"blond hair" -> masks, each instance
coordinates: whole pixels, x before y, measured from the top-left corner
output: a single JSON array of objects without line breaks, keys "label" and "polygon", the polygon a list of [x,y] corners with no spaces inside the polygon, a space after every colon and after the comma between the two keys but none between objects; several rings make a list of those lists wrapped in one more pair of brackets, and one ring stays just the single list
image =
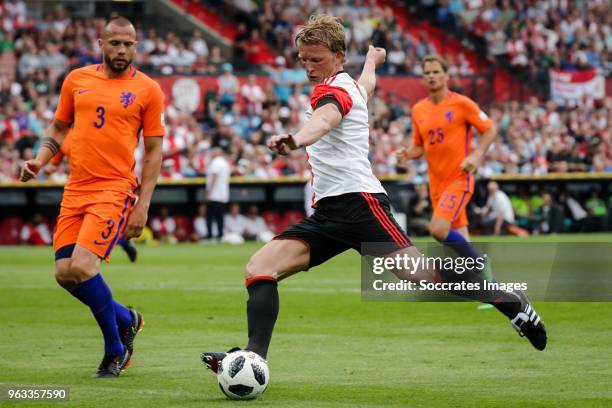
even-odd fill
[{"label": "blond hair", "polygon": [[333,53],[341,52],[345,53],[346,50],[344,28],[341,19],[327,14],[319,14],[317,15],[312,15],[302,29],[296,36],[296,45],[305,44],[321,44],[327,47]]},{"label": "blond hair", "polygon": [[445,74],[448,70],[448,64],[445,59],[441,56],[431,54],[433,55],[427,55],[422,59],[421,63],[421,67],[424,71],[425,64],[429,62],[438,62],[441,66]]}]

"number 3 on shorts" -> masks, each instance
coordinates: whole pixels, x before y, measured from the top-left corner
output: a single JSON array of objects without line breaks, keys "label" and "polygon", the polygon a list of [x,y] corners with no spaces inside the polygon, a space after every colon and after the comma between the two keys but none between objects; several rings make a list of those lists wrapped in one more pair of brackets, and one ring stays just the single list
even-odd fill
[{"label": "number 3 on shorts", "polygon": [[114,220],[112,219],[106,220],[107,228],[101,232],[101,237],[106,240],[107,239],[110,237],[112,231],[115,224]]}]

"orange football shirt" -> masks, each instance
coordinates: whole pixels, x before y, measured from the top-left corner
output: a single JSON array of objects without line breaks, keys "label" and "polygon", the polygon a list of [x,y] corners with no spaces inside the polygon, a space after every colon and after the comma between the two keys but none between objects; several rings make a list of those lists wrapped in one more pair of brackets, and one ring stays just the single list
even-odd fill
[{"label": "orange football shirt", "polygon": [[413,143],[418,146],[423,146],[425,155],[428,165],[430,188],[432,197],[438,193],[451,183],[461,184],[465,187],[466,191],[471,189],[472,180],[470,176],[461,170],[460,166],[464,160],[471,152],[472,136],[471,126],[475,127],[481,133],[490,129],[493,123],[477,104],[467,97],[450,91],[446,98],[438,104],[434,104],[429,98],[421,100],[412,109]]},{"label": "orange football shirt", "polygon": [[110,79],[105,75],[101,63],[73,70],[63,82],[55,118],[63,122],[72,123],[70,159],[71,174],[64,191],[81,192],[106,190],[113,191],[134,191],[137,186],[137,178],[134,170],[135,164],[134,152],[138,144],[140,131],[144,137],[164,135],[164,95],[158,84],[146,75],[132,67],[125,76]]}]

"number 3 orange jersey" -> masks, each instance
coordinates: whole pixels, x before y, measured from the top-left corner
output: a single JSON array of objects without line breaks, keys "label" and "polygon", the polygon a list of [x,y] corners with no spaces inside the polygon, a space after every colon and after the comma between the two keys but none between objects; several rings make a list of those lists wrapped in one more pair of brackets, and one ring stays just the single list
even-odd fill
[{"label": "number 3 orange jersey", "polygon": [[430,186],[432,193],[458,180],[465,181],[465,189],[470,190],[470,178],[460,168],[463,161],[471,152],[472,136],[471,126],[474,126],[481,133],[491,128],[492,122],[476,103],[467,97],[450,91],[446,98],[438,104],[433,104],[429,98],[419,101],[413,108],[412,113],[413,135],[413,144],[423,146],[429,170]]},{"label": "number 3 orange jersey", "polygon": [[144,137],[164,135],[164,96],[159,85],[150,78],[132,67],[125,76],[109,79],[104,73],[101,65],[91,65],[71,71],[63,83],[55,118],[61,121],[74,124],[70,136],[72,140],[70,163],[72,170],[65,191],[134,191],[137,185],[137,178],[134,171],[135,163],[134,152],[138,144],[139,133],[142,129]]}]

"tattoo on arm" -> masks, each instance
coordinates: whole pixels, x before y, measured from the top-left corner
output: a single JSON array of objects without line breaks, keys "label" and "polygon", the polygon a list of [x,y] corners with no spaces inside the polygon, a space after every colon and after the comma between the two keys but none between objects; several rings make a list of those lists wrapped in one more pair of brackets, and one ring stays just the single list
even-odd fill
[{"label": "tattoo on arm", "polygon": [[54,155],[58,153],[60,149],[60,145],[54,138],[50,137],[44,137],[42,141],[41,147],[47,147],[53,154]]}]

